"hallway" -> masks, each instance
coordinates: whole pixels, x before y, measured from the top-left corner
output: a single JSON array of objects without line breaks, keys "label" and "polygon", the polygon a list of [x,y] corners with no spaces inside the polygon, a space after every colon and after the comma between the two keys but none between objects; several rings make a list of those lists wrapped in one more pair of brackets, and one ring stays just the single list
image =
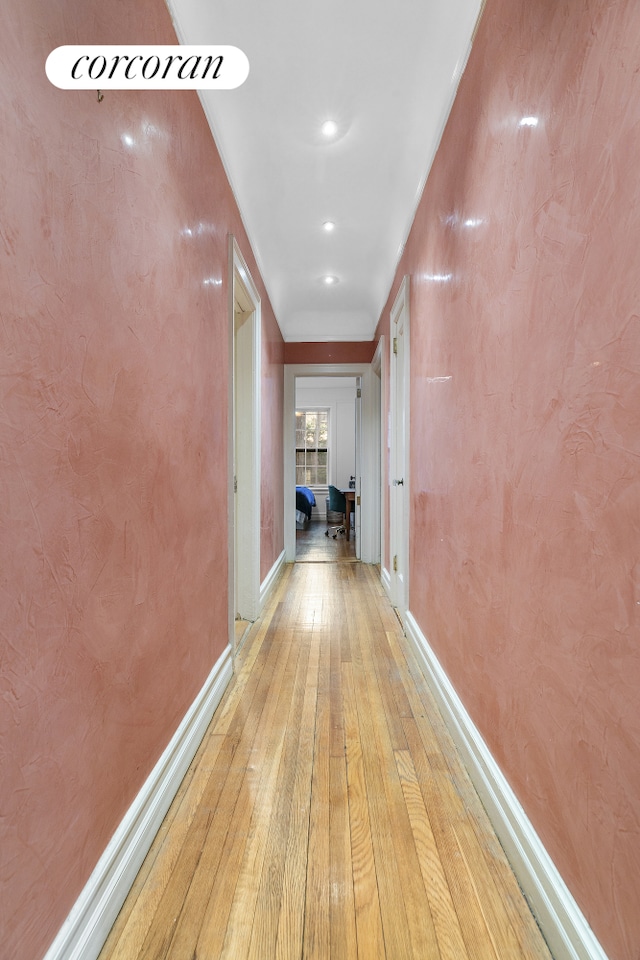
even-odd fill
[{"label": "hallway", "polygon": [[546,958],[550,956],[466,774],[380,584],[377,568],[357,563],[306,563],[288,565],[265,610],[238,655],[234,677],[102,952],[100,960],[191,960],[335,957],[437,960]]}]

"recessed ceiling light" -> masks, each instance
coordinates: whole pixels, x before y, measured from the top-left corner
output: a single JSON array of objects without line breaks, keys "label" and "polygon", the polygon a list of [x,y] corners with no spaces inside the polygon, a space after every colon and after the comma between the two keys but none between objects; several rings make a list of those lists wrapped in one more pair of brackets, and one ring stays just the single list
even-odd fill
[{"label": "recessed ceiling light", "polygon": [[322,278],[325,285],[329,286],[334,285],[338,283],[338,278],[335,276],[327,275]]},{"label": "recessed ceiling light", "polygon": [[326,120],[322,125],[321,130],[323,135],[328,138],[331,138],[335,136],[338,130],[338,124],[333,120]]},{"label": "recessed ceiling light", "polygon": [[524,116],[519,122],[519,126],[524,126],[533,127],[538,126],[539,118],[535,116]]},{"label": "recessed ceiling light", "polygon": [[323,224],[323,229],[327,232],[332,232],[335,228],[335,223],[332,221],[325,221]]}]

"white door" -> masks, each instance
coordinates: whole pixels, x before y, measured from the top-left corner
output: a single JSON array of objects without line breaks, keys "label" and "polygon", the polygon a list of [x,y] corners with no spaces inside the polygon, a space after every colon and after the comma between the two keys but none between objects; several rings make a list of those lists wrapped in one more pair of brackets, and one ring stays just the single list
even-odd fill
[{"label": "white door", "polygon": [[232,461],[231,494],[233,498],[230,516],[234,531],[229,543],[233,558],[229,568],[233,581],[233,592],[230,596],[230,641],[235,654],[235,619],[253,621],[259,616],[260,576],[260,311],[260,297],[234,240],[231,248],[232,332]]},{"label": "white door", "polygon": [[383,516],[384,492],[382,488],[383,468],[382,453],[386,440],[386,435],[384,431],[386,404],[386,394],[384,388],[385,375],[387,358],[386,353],[386,338],[381,336],[371,366],[371,393],[370,414],[371,428],[369,432],[371,450],[370,465],[373,481],[371,488],[372,501],[371,522],[371,544],[373,562],[382,565],[385,554],[385,526]]},{"label": "white door", "polygon": [[355,554],[357,559],[361,559],[361,484],[362,462],[362,377],[356,377],[355,423],[355,486],[354,519]]},{"label": "white door", "polygon": [[409,601],[408,566],[409,544],[409,278],[405,276],[392,309],[390,336],[391,387],[390,392],[391,412],[390,489],[389,493],[390,513],[390,569],[391,598],[401,617],[407,612]]},{"label": "white door", "polygon": [[248,619],[246,599],[248,591],[242,581],[244,572],[247,571],[251,544],[245,521],[246,501],[249,495],[251,444],[247,442],[251,428],[251,393],[249,379],[250,373],[245,362],[248,348],[250,353],[252,311],[243,310],[236,295],[234,306],[234,346],[233,401],[234,438],[233,451],[234,527],[234,619]]}]

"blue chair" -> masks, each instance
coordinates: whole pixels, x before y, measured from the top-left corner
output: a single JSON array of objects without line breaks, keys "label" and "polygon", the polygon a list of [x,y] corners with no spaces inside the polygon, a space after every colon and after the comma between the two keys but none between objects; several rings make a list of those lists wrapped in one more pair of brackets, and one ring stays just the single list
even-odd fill
[{"label": "blue chair", "polygon": [[[340,535],[346,535],[345,519],[346,517],[346,497],[339,489],[330,484],[328,488],[329,495],[328,500],[327,523],[327,529],[325,534],[327,537],[332,536],[334,540]],[[332,527],[329,523],[329,511],[342,514],[342,522],[338,525]]]}]

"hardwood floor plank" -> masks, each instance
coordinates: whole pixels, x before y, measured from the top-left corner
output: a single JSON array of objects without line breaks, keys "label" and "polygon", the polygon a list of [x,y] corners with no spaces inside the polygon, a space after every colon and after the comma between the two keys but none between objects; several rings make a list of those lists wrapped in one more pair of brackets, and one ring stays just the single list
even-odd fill
[{"label": "hardwood floor plank", "polygon": [[[343,534],[334,540],[332,536],[325,537],[326,524],[324,520],[318,521],[312,521],[307,530],[296,530],[296,563],[317,562],[333,563],[338,562],[355,562],[355,538],[351,537],[349,542]],[[324,512],[324,504],[321,511]]]},{"label": "hardwood floor plank", "polygon": [[331,730],[330,753],[332,757],[343,758],[345,746],[344,739],[344,719],[342,705],[341,676],[341,656],[342,638],[346,632],[346,626],[336,609],[332,617],[330,628],[330,684],[329,688],[330,704]]},{"label": "hardwood floor plank", "polygon": [[317,704],[319,660],[319,644],[313,643],[310,653],[300,727],[300,736],[292,798],[291,822],[284,865],[283,889],[276,945],[276,960],[289,960],[302,955],[302,944],[304,929],[305,887],[309,842],[311,791],[313,768],[313,745],[315,737],[315,719]]},{"label": "hardwood floor plank", "polygon": [[409,750],[396,752],[396,761],[414,837],[424,883],[436,932],[441,960],[464,960],[468,955],[464,943],[457,916],[433,834],[429,817],[420,788]]},{"label": "hardwood floor plank", "polygon": [[197,811],[225,736],[210,732],[201,746],[202,754],[194,759],[194,764],[182,785],[159,831],[100,955],[101,960],[111,960],[137,957],[147,936],[166,887],[175,868],[176,861]]},{"label": "hardwood floor plank", "polygon": [[551,960],[421,672],[381,586],[378,570],[358,563],[287,564],[261,619],[252,626],[235,661],[234,675],[190,769],[155,840],[99,960],[369,960]]},{"label": "hardwood floor plank", "polygon": [[354,678],[355,698],[361,739],[364,774],[371,826],[382,923],[387,956],[402,960],[412,957],[408,918],[402,893],[401,872],[403,865],[398,863],[393,837],[394,828],[385,790],[386,764],[381,763],[381,755],[376,734],[376,711],[371,702],[367,677],[366,637],[361,624],[356,628],[354,619],[352,630],[358,635],[360,650],[360,664],[354,666]]},{"label": "hardwood floor plank", "polygon": [[361,737],[356,707],[352,663],[344,663],[342,667],[347,769],[347,785],[349,808],[352,865],[357,936],[357,955],[360,960],[382,960],[386,955],[382,926],[376,874],[361,747]]},{"label": "hardwood floor plank", "polygon": [[[271,777],[278,774],[273,769],[272,757],[279,755],[286,728],[282,720],[282,711],[290,694],[290,688],[283,683],[279,696],[270,698],[253,741],[242,785],[224,841],[215,873],[213,869],[201,879],[194,877],[194,885],[200,889],[200,907],[197,901],[186,903],[183,910],[185,937],[183,941],[176,935],[172,948],[177,956],[188,955],[188,948],[194,934],[194,926],[189,917],[202,913],[203,921],[197,941],[197,954],[211,959],[220,955],[238,878],[251,835],[251,826],[254,821],[256,804],[267,788]],[[294,648],[290,638],[287,644],[280,644],[282,670],[289,661]],[[278,687],[278,672],[272,678],[272,690]],[[275,647],[271,655],[278,655]]]},{"label": "hardwood floor plank", "polygon": [[330,748],[330,657],[329,628],[324,624],[314,632],[319,647],[318,695],[317,700],[311,796],[305,910],[303,960],[327,960],[330,956],[330,861],[329,845],[330,825],[329,816],[330,794],[330,772],[329,768]]},{"label": "hardwood floor plank", "polygon": [[[243,836],[250,819],[251,811],[251,799],[255,794],[255,784],[251,785],[252,777],[238,764],[227,779],[217,808],[205,836],[201,841],[202,848],[200,857],[194,870],[175,925],[169,953],[175,956],[187,956],[191,954],[198,939],[200,928],[219,870],[221,877],[242,854],[234,842],[238,836]],[[223,891],[217,886],[220,896]]]},{"label": "hardwood floor plank", "polygon": [[[264,664],[264,650],[260,663],[257,658],[261,650],[261,643],[255,642],[252,653],[250,667],[241,681],[234,677],[216,713],[215,733],[211,726],[200,747],[157,835],[101,954],[101,960],[109,960],[113,957],[136,958],[141,954],[144,941],[176,867],[177,861],[203,797],[224,741],[224,733],[228,732],[232,723],[237,727],[239,721],[235,713],[241,700],[245,710],[247,701],[251,702],[259,682]],[[276,605],[272,617],[265,622],[261,630],[262,637],[271,629],[272,633],[279,629],[280,606]],[[144,888],[145,896],[139,900],[139,895]]]},{"label": "hardwood floor plank", "polygon": [[[249,955],[254,920],[272,820],[277,814],[277,806],[282,760],[288,728],[289,704],[292,686],[289,682],[274,683],[272,702],[275,708],[271,719],[279,718],[280,722],[271,729],[271,741],[266,753],[262,752],[263,762],[273,748],[272,763],[265,764],[256,806],[252,819],[244,856],[238,874],[223,943],[220,955],[231,960]],[[293,666],[297,666],[297,652],[291,625],[285,630],[283,625],[274,652],[279,648],[286,656],[289,681],[293,676]],[[215,949],[221,933],[217,926],[218,915],[214,901],[209,905],[207,920],[201,933],[200,947],[211,945]],[[260,750],[255,761],[260,762]],[[209,954],[203,951],[202,956],[208,958]]]},{"label": "hardwood floor plank", "polygon": [[[209,883],[203,884],[202,898],[200,902],[192,900],[185,904],[181,917],[184,934],[182,938],[177,932],[171,947],[171,956],[202,956],[215,960],[221,953],[238,882],[238,877],[250,839],[256,792],[267,794],[270,768],[264,765],[263,776],[253,789],[244,789],[234,811],[234,822],[225,837],[216,872]],[[193,916],[193,911],[200,909],[202,920],[199,930],[197,920]],[[274,756],[279,757],[283,736],[275,745]]]},{"label": "hardwood floor plank", "polygon": [[422,879],[415,843],[395,760],[394,747],[397,742],[406,745],[401,719],[395,709],[395,702],[389,686],[385,660],[380,655],[381,646],[379,633],[383,628],[371,616],[365,625],[360,625],[359,634],[366,668],[364,672],[368,695],[369,715],[374,721],[372,725],[377,761],[373,766],[377,775],[382,774],[379,787],[383,792],[385,809],[389,815],[388,828],[398,866],[397,884],[405,908],[410,947],[407,956],[438,959],[440,954],[428,900]]},{"label": "hardwood floor plank", "polygon": [[332,960],[347,960],[357,955],[357,946],[353,878],[351,859],[351,843],[348,806],[346,769],[344,756],[340,757],[330,756],[330,822],[329,837],[330,859],[330,939]]},{"label": "hardwood floor plank", "polygon": [[485,846],[487,861],[503,904],[504,908],[510,917],[520,944],[520,956],[525,960],[552,960],[551,953],[541,937],[540,930],[516,881],[503,849],[499,846],[499,853],[496,853],[497,838],[491,833],[488,838],[486,832],[471,821],[478,834],[478,841]]},{"label": "hardwood floor plank", "polygon": [[407,719],[404,723],[411,756],[415,769],[426,809],[428,810],[439,856],[443,866],[469,958],[473,960],[503,960],[496,952],[491,932],[487,928],[483,911],[477,900],[477,892],[461,854],[452,821],[447,775],[443,775],[430,766],[426,750],[424,749],[416,721]]},{"label": "hardwood floor plank", "polygon": [[310,639],[308,633],[300,639],[300,650],[296,680],[292,693],[280,770],[276,808],[270,827],[259,889],[248,960],[263,960],[274,955],[280,915],[285,859],[291,825],[292,794],[300,742],[300,718],[305,689],[305,678],[308,664]]},{"label": "hardwood floor plank", "polygon": [[[236,884],[222,949],[220,956],[226,960],[236,960],[248,956],[251,939],[260,879],[263,867],[271,818],[274,814],[277,805],[278,777],[284,745],[285,731],[283,730],[274,754],[270,772],[262,793],[258,814],[252,822],[252,826],[241,868]],[[212,913],[210,919],[212,926],[216,919]],[[211,931],[208,938],[213,939]]]},{"label": "hardwood floor plank", "polygon": [[[262,667],[250,701],[239,701],[197,813],[192,823],[158,908],[162,915],[171,918],[171,927],[163,929],[158,925],[152,928],[139,954],[139,960],[163,960],[167,955],[176,932],[185,923],[189,927],[195,925],[195,918],[208,897],[201,896],[201,877],[207,877],[208,868],[213,871],[232,815],[254,741],[274,682],[284,667],[285,681],[292,668],[283,656],[270,656],[269,645],[265,645],[257,661]],[[274,617],[272,636],[278,636],[281,612],[279,606]],[[187,909],[184,922],[180,922],[184,906],[192,898],[194,902],[194,913]],[[287,653],[288,647],[276,648],[276,654]],[[289,681],[293,687],[294,675]],[[198,883],[192,883],[197,874]],[[203,856],[204,864],[198,869]]]},{"label": "hardwood floor plank", "polygon": [[[457,809],[460,822],[471,827],[475,836],[475,841],[481,849],[492,878],[493,891],[500,900],[519,943],[517,948],[511,943],[508,949],[517,949],[518,957],[545,957],[550,960],[548,949],[541,939],[539,929],[519,888],[505,854],[491,826],[484,808],[472,784],[424,677],[408,644],[400,646],[392,631],[388,635],[389,644],[398,660],[406,665],[406,671],[400,671],[406,678],[406,693],[417,719],[418,726],[423,732],[422,741],[431,744],[428,753],[430,766],[444,773],[452,809]],[[450,781],[446,779],[446,771],[456,787],[449,793]],[[507,949],[503,943],[501,949]]]}]

